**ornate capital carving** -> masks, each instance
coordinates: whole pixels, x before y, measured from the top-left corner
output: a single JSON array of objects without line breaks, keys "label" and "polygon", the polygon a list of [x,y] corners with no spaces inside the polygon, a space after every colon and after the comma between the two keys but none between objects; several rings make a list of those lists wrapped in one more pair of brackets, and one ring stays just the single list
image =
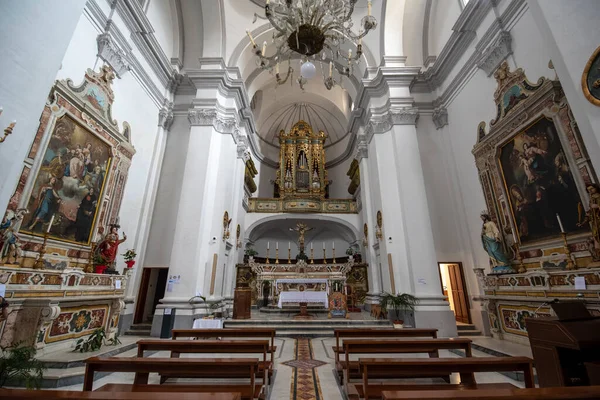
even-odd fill
[{"label": "ornate capital carving", "polygon": [[237,149],[237,157],[238,159],[242,159],[245,163],[249,161],[251,157],[248,148],[247,138],[243,136],[241,136],[238,141],[237,144],[236,151]]},{"label": "ornate capital carving", "polygon": [[448,113],[446,108],[444,107],[440,107],[434,109],[432,116],[433,121],[436,127],[436,129],[441,129],[443,126],[448,125]]},{"label": "ornate capital carving", "polygon": [[362,135],[358,135],[357,139],[356,150],[356,155],[355,157],[359,164],[361,162],[363,158],[368,158],[368,143],[367,136],[364,134],[360,134]]},{"label": "ornate capital carving", "polygon": [[394,125],[415,125],[419,117],[419,113],[417,108],[413,107],[408,107],[404,108],[390,109],[391,119]]},{"label": "ornate capital carving", "polygon": [[477,63],[477,66],[485,71],[488,76],[491,76],[504,60],[513,52],[511,46],[512,38],[509,32],[505,31],[501,31],[497,40],[484,51]]},{"label": "ornate capital carving", "polygon": [[392,115],[388,113],[383,114],[383,115],[371,118],[369,124],[369,132],[373,134],[377,134],[384,133],[390,130],[393,126]]},{"label": "ornate capital carving", "polygon": [[182,82],[184,75],[180,73],[179,72],[173,71],[171,75],[167,84],[167,90],[172,93],[176,93],[177,89]]},{"label": "ornate capital carving", "polygon": [[212,108],[197,108],[188,110],[188,118],[190,125],[195,126],[213,126],[214,122],[217,117],[217,113],[216,109]]},{"label": "ornate capital carving", "polygon": [[173,113],[173,102],[165,102],[165,103],[159,112],[159,119],[158,126],[162,127],[164,130],[168,131],[172,124],[174,118]]},{"label": "ornate capital carving", "polygon": [[120,49],[113,39],[110,33],[106,32],[97,36],[98,56],[105,62],[110,65],[117,75],[120,78],[131,69],[130,63],[124,51]]}]

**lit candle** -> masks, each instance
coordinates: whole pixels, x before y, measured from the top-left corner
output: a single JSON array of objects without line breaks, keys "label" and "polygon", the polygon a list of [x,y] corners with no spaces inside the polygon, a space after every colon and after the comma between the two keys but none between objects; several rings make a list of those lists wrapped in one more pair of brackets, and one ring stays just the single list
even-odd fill
[{"label": "lit candle", "polygon": [[280,70],[279,69],[279,63],[276,63],[275,70],[276,74],[279,74]]},{"label": "lit candle", "polygon": [[267,242],[267,250],[271,249],[270,248],[270,242]]},{"label": "lit candle", "polygon": [[560,217],[558,213],[557,212],[556,216],[560,227],[561,233],[565,233],[565,231]]},{"label": "lit candle", "polygon": [[47,233],[50,233],[51,227],[52,227],[55,216],[55,214],[53,214],[50,221],[47,231]]},{"label": "lit candle", "polygon": [[369,0],[368,3],[368,15],[371,16],[372,10],[372,2]]},{"label": "lit candle", "polygon": [[250,40],[252,45],[254,46],[252,47],[256,47],[256,44],[250,32],[251,31],[246,30],[246,32]]},{"label": "lit candle", "polygon": [[329,69],[329,75],[331,78],[332,74],[333,66],[333,62],[331,61],[330,60]]},{"label": "lit candle", "polygon": [[263,43],[262,52],[262,56],[264,57],[266,53],[267,42],[265,40]]}]

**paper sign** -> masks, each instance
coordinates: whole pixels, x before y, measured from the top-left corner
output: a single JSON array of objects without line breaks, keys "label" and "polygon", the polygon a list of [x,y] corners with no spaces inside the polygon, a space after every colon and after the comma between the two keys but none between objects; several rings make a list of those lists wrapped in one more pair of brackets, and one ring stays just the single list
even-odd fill
[{"label": "paper sign", "polygon": [[0,295],[1,297],[5,297],[6,289],[6,285],[4,284],[0,284]]},{"label": "paper sign", "polygon": [[576,290],[585,290],[586,288],[585,277],[575,277],[574,281]]},{"label": "paper sign", "polygon": [[171,292],[173,291],[174,279],[169,279],[168,281],[167,288],[167,292]]},{"label": "paper sign", "polygon": [[170,308],[165,308],[164,311],[164,315],[171,315],[172,309]]},{"label": "paper sign", "polygon": [[117,289],[121,289],[121,280],[115,280],[115,288]]},{"label": "paper sign", "polygon": [[422,278],[419,278],[418,281],[419,284],[423,284],[424,286],[426,284],[426,280]]}]

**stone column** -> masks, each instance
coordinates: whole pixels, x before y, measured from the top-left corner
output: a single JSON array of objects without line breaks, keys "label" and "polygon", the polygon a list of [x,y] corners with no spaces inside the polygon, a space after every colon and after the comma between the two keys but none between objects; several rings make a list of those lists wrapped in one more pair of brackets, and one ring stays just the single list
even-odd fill
[{"label": "stone column", "polygon": [[60,5],[40,2],[36,0],[0,1],[0,37],[5,38],[2,48],[3,52],[0,62],[2,77],[0,81],[0,105],[5,110],[0,117],[0,132],[14,120],[18,121],[12,133],[0,146],[0,168],[3,172],[0,177],[0,209],[5,210],[10,197],[13,193],[23,167],[21,162],[26,156],[36,133],[40,117],[47,99],[48,93],[55,79],[66,51],[82,13],[86,2],[78,0],[61,0]]}]

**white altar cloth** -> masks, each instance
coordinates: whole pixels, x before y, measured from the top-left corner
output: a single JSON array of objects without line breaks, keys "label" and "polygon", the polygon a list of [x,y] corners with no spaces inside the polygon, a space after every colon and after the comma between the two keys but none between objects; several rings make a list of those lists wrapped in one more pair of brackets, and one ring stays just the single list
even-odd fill
[{"label": "white altar cloth", "polygon": [[279,297],[278,308],[282,308],[283,303],[298,303],[302,302],[311,303],[322,303],[325,308],[329,307],[328,306],[328,297],[326,291],[287,291],[279,293]]},{"label": "white altar cloth", "polygon": [[223,327],[223,320],[221,319],[203,319],[199,318],[201,319],[195,319],[193,325],[193,329],[222,329]]}]

